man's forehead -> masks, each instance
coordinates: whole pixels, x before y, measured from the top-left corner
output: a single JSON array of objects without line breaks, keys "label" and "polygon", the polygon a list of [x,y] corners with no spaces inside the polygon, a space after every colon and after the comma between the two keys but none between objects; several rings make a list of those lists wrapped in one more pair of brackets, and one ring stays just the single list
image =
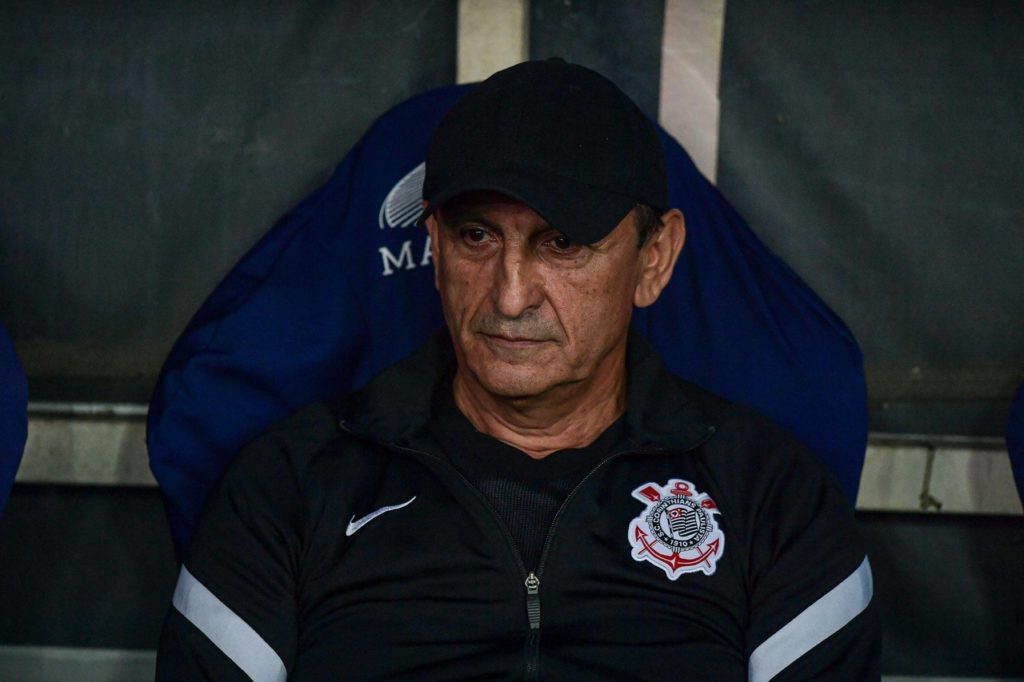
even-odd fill
[{"label": "man's forehead", "polygon": [[489,190],[477,190],[463,193],[444,203],[439,209],[445,222],[460,220],[485,218],[489,215],[502,215],[513,216],[529,221],[537,226],[550,227],[546,219],[525,203],[516,198],[500,192]]},{"label": "man's forehead", "polygon": [[[556,226],[551,225],[545,218],[519,199],[497,191],[487,190],[474,190],[458,195],[441,206],[437,213],[442,224],[452,227],[468,222],[477,222],[489,227],[502,228],[508,227],[514,221],[534,234],[551,230],[561,233]],[[614,230],[589,246],[600,249],[605,245],[621,241],[621,232],[631,230],[636,218],[632,210]]]}]

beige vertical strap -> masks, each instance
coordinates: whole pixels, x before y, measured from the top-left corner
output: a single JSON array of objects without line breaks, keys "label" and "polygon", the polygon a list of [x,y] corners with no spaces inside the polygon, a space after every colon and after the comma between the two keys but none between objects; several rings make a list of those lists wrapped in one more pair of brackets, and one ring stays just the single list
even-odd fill
[{"label": "beige vertical strap", "polygon": [[685,147],[697,166],[710,181],[716,181],[720,104],[718,95],[725,8],[725,0],[666,0],[662,53],[659,116],[660,124]]},{"label": "beige vertical strap", "polygon": [[529,0],[459,0],[458,7],[457,68],[456,81],[460,83],[480,81],[497,71],[528,59],[529,51]]}]

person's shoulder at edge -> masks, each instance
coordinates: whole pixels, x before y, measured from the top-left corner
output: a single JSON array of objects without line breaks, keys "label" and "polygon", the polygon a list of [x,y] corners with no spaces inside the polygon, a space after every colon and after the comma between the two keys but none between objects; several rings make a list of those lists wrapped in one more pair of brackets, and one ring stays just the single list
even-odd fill
[{"label": "person's shoulder at edge", "polygon": [[284,457],[291,462],[293,467],[301,468],[304,462],[312,458],[339,435],[338,418],[338,409],[335,402],[322,401],[301,407],[286,417],[274,423],[241,448],[224,475],[239,475],[236,470],[244,470],[245,474],[257,473],[260,468],[269,464],[274,455]]},{"label": "person's shoulder at edge", "polygon": [[656,387],[657,400],[679,399],[703,417],[714,431],[693,451],[721,497],[715,501],[732,520],[733,529],[745,543],[760,543],[756,538],[768,529],[784,529],[792,541],[801,536],[831,535],[834,539],[825,545],[837,543],[844,548],[832,557],[843,565],[835,568],[840,572],[862,560],[864,548],[847,498],[833,473],[812,450],[790,431],[753,408],[721,397],[665,369],[658,354],[645,340],[636,345],[634,335],[630,342],[635,344],[634,361],[642,362],[649,377],[653,367],[660,370],[662,382],[672,385]]},{"label": "person's shoulder at edge", "polygon": [[702,446],[703,455],[718,471],[733,478],[737,485],[756,485],[762,488],[774,477],[783,477],[797,483],[815,484],[824,487],[839,500],[845,500],[846,496],[833,473],[815,452],[791,431],[754,408],[725,398],[675,374],[669,373],[675,388],[694,407],[700,411],[714,428],[714,433]]},{"label": "person's shoulder at edge", "polygon": [[793,433],[756,409],[716,394],[670,371],[665,365],[659,353],[643,335],[635,331],[630,334],[630,362],[633,370],[637,370],[649,384],[652,378],[671,382],[671,387],[656,387],[648,393],[647,404],[679,399],[695,410],[714,428],[714,434],[702,445],[705,452],[739,471],[745,471],[750,468],[767,473],[774,471],[786,474],[793,466],[810,476],[821,478],[843,495],[833,474],[815,453]]},{"label": "person's shoulder at edge", "polygon": [[271,425],[239,449],[220,478],[204,505],[185,560],[195,557],[195,546],[208,544],[210,534],[230,530],[222,524],[227,516],[222,512],[225,504],[255,516],[299,513],[306,492],[304,484],[311,478],[309,471],[313,462],[339,435],[336,405],[329,402],[318,402],[304,406]]},{"label": "person's shoulder at edge", "polygon": [[688,385],[689,394],[714,425],[715,433],[699,448],[699,454],[720,486],[729,493],[729,499],[721,502],[731,507],[750,523],[747,533],[758,533],[756,526],[771,519],[794,518],[817,514],[860,545],[853,519],[852,506],[835,475],[814,451],[790,431],[752,407],[729,401],[675,376],[676,381]]},{"label": "person's shoulder at edge", "polygon": [[321,489],[337,476],[324,476],[327,470],[337,470],[338,454],[354,455],[364,452],[363,448],[341,447],[348,439],[363,440],[371,433],[374,439],[394,440],[404,433],[419,427],[430,411],[431,391],[438,377],[452,360],[445,352],[446,333],[441,330],[414,352],[382,370],[365,387],[304,406],[271,425],[241,448],[222,476],[217,488],[227,491],[256,487],[279,487],[283,476],[292,479],[300,495],[311,492],[309,486]]},{"label": "person's shoulder at edge", "polygon": [[834,475],[806,445],[782,426],[752,408],[724,399],[672,374],[673,386],[714,425],[714,433],[693,452],[714,484],[715,498],[733,540],[729,550],[740,553],[750,604],[750,621],[747,634],[751,658],[751,679],[880,679],[880,626],[876,609],[871,607],[873,592],[870,562],[851,509]]}]

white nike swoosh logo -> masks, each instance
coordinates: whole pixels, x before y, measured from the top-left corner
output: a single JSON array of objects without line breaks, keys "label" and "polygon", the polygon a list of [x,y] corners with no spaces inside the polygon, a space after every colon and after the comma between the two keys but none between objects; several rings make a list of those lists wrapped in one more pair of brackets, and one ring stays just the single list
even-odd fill
[{"label": "white nike swoosh logo", "polygon": [[346,530],[346,536],[351,536],[358,531],[365,525],[379,516],[390,511],[400,509],[412,503],[417,498],[414,496],[405,502],[399,504],[388,506],[384,506],[357,520],[352,516]]}]

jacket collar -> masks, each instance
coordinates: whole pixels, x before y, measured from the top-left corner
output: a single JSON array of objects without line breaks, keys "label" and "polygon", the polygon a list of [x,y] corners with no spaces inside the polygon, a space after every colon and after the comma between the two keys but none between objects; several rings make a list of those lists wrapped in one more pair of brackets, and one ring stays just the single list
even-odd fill
[{"label": "jacket collar", "polygon": [[[448,331],[442,328],[414,353],[378,374],[368,385],[344,399],[340,411],[342,423],[345,427],[378,440],[395,443],[403,442],[426,426],[438,402],[437,394],[449,385],[455,373],[456,362]],[[634,439],[647,447],[691,450],[706,440],[716,430],[708,415],[717,411],[720,400],[695,386],[669,373],[661,359],[644,338],[631,330],[627,348],[627,424]]]}]

